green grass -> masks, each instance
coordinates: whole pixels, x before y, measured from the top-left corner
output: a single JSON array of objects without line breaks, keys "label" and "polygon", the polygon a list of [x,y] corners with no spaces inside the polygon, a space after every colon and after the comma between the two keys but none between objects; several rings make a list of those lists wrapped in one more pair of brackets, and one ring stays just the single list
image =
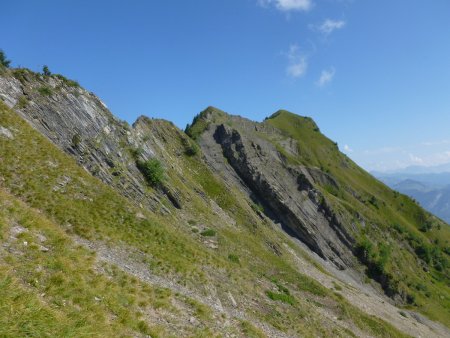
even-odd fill
[{"label": "green grass", "polygon": [[46,96],[51,96],[53,94],[53,90],[49,87],[47,86],[43,86],[39,88],[38,87],[38,91],[41,95]]},{"label": "green grass", "polygon": [[288,294],[283,293],[279,293],[270,291],[267,291],[266,293],[269,298],[275,301],[281,301],[281,302],[293,305],[295,302],[295,301],[294,297]]},{"label": "green grass", "polygon": [[229,260],[235,263],[239,263],[239,256],[235,254],[229,254],[228,257]]},{"label": "green grass", "polygon": [[161,185],[165,179],[165,171],[162,164],[157,158],[152,158],[146,161],[139,160],[138,159],[136,163],[138,168],[142,173],[149,184],[154,187]]},{"label": "green grass", "polygon": [[213,229],[207,229],[203,231],[200,234],[205,237],[212,237],[216,235],[216,231]]},{"label": "green grass", "polygon": [[67,78],[60,74],[55,74],[51,76],[53,76],[63,81],[63,83],[69,87],[73,87],[76,88],[80,87],[79,83],[77,81],[73,80],[71,80]]},{"label": "green grass", "polygon": [[[367,266],[367,275],[381,283],[388,294],[400,296],[404,302],[432,318],[449,326],[450,300],[448,261],[450,250],[450,232],[448,227],[428,214],[409,198],[395,192],[376,180],[339,151],[337,144],[323,135],[311,118],[301,117],[286,111],[279,111],[262,123],[279,129],[280,135],[267,134],[261,129],[253,134],[272,143],[288,165],[292,166],[303,165],[320,169],[328,178],[324,184],[315,186],[323,197],[324,203],[344,220],[344,225],[349,225],[347,231],[355,237],[354,250],[361,262]],[[244,224],[257,233],[261,228],[255,228],[247,216],[234,201],[218,181],[201,171],[197,180],[208,194],[225,210],[230,210]],[[188,129],[188,134],[195,130],[195,138],[199,137],[211,121],[230,125],[239,130],[239,124],[229,123],[231,118],[219,111],[210,108],[208,117],[206,111],[199,115]],[[326,289],[307,278],[297,285],[303,291],[324,296],[328,295]],[[283,148],[281,141],[289,137],[295,139],[298,145],[298,157]],[[426,273],[422,268],[424,262],[432,273]],[[415,288],[423,281],[425,288]],[[254,211],[258,210],[257,206],[251,205]],[[365,221],[365,228],[361,222],[362,217]],[[412,270],[404,268],[412,265]],[[394,245],[385,245],[388,241]],[[403,232],[398,232],[400,226]],[[371,247],[365,246],[369,242]]]},{"label": "green grass", "polygon": [[[134,332],[140,332],[143,327],[141,317],[146,306],[157,308],[158,303],[170,296],[137,281],[119,270],[107,266],[109,278],[96,272],[94,268],[95,257],[89,252],[74,245],[60,227],[12,196],[0,190],[1,237],[8,243],[11,253],[1,255],[0,268],[0,336],[5,337],[34,336],[38,337],[87,336],[126,336]],[[19,225],[26,230],[15,239],[9,235],[9,225]],[[49,250],[44,252],[39,249],[44,244]],[[137,303],[138,299],[141,304],[146,303],[144,308]],[[41,243],[42,235],[46,240]],[[165,300],[166,308],[170,304]],[[22,252],[18,256],[15,252]]]},{"label": "green grass", "polygon": [[243,333],[246,336],[244,337],[253,338],[264,338],[266,337],[263,332],[253,326],[250,322],[246,321],[241,321],[240,325]]},{"label": "green grass", "polygon": [[[400,295],[417,309],[434,319],[450,325],[449,255],[444,253],[450,242],[450,229],[425,211],[409,198],[393,191],[369,175],[339,151],[335,143],[321,134],[312,119],[303,117],[284,111],[279,111],[264,122],[282,131],[286,137],[291,137],[297,141],[299,156],[289,160],[293,164],[300,163],[309,167],[318,167],[337,182],[337,187],[328,185],[318,186],[328,203],[336,211],[352,223],[359,223],[355,215],[362,216],[369,225],[353,234],[357,240],[354,250],[362,263],[366,264],[368,276],[382,283],[387,293]],[[418,290],[413,286],[419,283],[423,283],[428,291]],[[418,261],[427,264],[431,273],[424,272]],[[285,157],[289,157],[279,144],[273,140],[276,147]],[[384,245],[389,240],[398,244],[388,246]],[[404,268],[412,265],[412,270]]]},{"label": "green grass", "polygon": [[[127,336],[138,332],[165,335],[164,329],[145,322],[141,308],[147,306],[156,310],[162,308],[169,313],[178,313],[171,306],[171,299],[177,296],[139,282],[114,267],[105,266],[101,275],[94,267],[95,257],[84,249],[76,247],[70,239],[74,234],[92,240],[101,240],[113,246],[120,245],[133,247],[144,255],[144,261],[154,274],[164,276],[182,285],[200,290],[213,285],[222,296],[231,290],[244,311],[290,334],[297,335],[332,335],[332,330],[319,321],[312,304],[307,301],[310,294],[331,297],[332,293],[310,278],[299,273],[285,257],[274,254],[266,243],[275,243],[280,247],[288,238],[278,230],[271,227],[257,216],[241,193],[227,187],[195,156],[172,156],[180,172],[167,168],[167,183],[177,188],[181,195],[189,195],[189,202],[186,206],[190,219],[195,219],[197,224],[204,224],[218,235],[219,247],[217,251],[207,250],[197,234],[173,217],[151,213],[138,207],[89,174],[5,106],[0,102],[0,124],[14,131],[14,141],[0,137],[2,186],[10,192],[0,199],[5,202],[5,209],[15,200],[12,210],[0,210],[0,220],[3,242],[8,236],[6,224],[18,223],[33,231],[20,238],[30,244],[24,250],[25,255],[10,255],[1,261],[2,271],[9,271],[12,285],[4,288],[28,289],[32,308],[43,292],[47,297],[42,307],[59,318],[57,330],[68,330],[82,337],[84,332],[100,333],[96,336]],[[185,304],[204,325],[197,334],[205,336],[213,335],[207,328],[215,320],[210,316],[211,310],[202,304],[181,297],[177,301]],[[284,299],[296,299],[282,308],[265,294],[268,284],[259,285],[257,281],[263,280],[270,283],[264,276],[277,279],[278,293]],[[213,200],[235,219],[237,225],[227,226],[211,211],[209,199]],[[39,250],[39,244],[32,232],[45,232],[51,251],[44,253]],[[15,313],[20,310],[25,318],[27,308],[10,300],[7,308]],[[175,155],[182,141],[174,136],[166,150]],[[387,324],[378,319],[374,325],[380,332]],[[338,299],[329,298],[334,307],[344,302]],[[239,258],[239,264],[229,258],[231,252]],[[62,331],[50,331],[51,335],[60,336]],[[193,195],[194,188],[204,194]],[[174,126],[165,125],[169,132]],[[10,335],[21,336],[20,331]],[[111,317],[118,319],[111,324]],[[81,314],[80,307],[87,310]],[[143,213],[144,218],[136,216]]]}]

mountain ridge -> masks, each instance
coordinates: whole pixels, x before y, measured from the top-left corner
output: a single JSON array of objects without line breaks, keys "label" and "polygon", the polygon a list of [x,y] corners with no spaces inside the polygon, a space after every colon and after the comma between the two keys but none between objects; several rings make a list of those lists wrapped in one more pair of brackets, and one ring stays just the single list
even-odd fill
[{"label": "mountain ridge", "polygon": [[[345,336],[344,327],[355,333],[382,336],[391,329],[373,317],[364,317],[333,295],[338,289],[332,291],[301,275],[291,258],[293,249],[302,264],[311,265],[311,271],[322,271],[331,261],[349,280],[373,295],[375,314],[390,322],[402,331],[414,334],[409,328],[414,321],[413,312],[404,311],[405,317],[392,307],[389,318],[382,314],[381,295],[375,291],[376,284],[364,286],[365,269],[380,273],[385,278],[397,271],[397,266],[381,271],[375,269],[388,268],[378,232],[360,234],[361,229],[387,227],[376,215],[377,210],[384,210],[388,193],[390,202],[395,194],[374,183],[381,193],[372,194],[372,181],[366,186],[367,174],[339,152],[336,144],[321,134],[313,120],[282,111],[259,123],[240,117],[228,115],[216,108],[207,107],[186,130],[189,138],[171,123],[163,120],[139,117],[131,127],[115,118],[98,98],[64,79],[44,76],[24,70],[9,70],[6,75],[0,75],[0,97],[33,127],[85,169],[123,197],[124,205],[131,204],[136,210],[109,220],[118,227],[114,231],[103,225],[96,228],[97,234],[63,210],[48,216],[75,224],[77,236],[94,236],[88,239],[95,242],[112,235],[142,251],[154,272],[162,276],[175,276],[175,281],[201,291],[204,285],[218,308],[232,309],[238,307],[259,329],[270,335],[270,326],[278,331],[274,334],[292,336],[336,331]],[[388,240],[402,245],[408,262],[420,269],[428,269],[437,278],[442,278],[436,268],[438,253],[420,257],[416,251],[426,247],[445,230],[438,229],[439,221],[422,212],[407,199],[400,196],[401,203],[432,224],[427,233],[418,232],[415,217],[397,216],[400,230],[389,230]],[[391,296],[397,302],[422,311],[434,319],[444,320],[445,316],[424,307],[429,301],[440,311],[446,307],[440,303],[438,289],[425,277],[425,290],[416,291],[416,280],[401,269],[411,286],[399,284]],[[8,179],[2,185],[35,206],[61,202],[49,200],[34,192],[33,186],[40,186],[44,171],[27,171],[26,166],[36,165],[24,146],[25,161],[14,165],[22,168],[17,179],[10,180],[6,166],[2,172]],[[155,157],[163,166],[165,177],[158,186],[150,186],[138,165]],[[345,316],[341,325],[313,304],[322,303],[321,296],[335,305],[325,311],[346,307],[361,322],[357,323]],[[12,133],[14,139],[1,140],[10,148],[21,141],[16,130],[28,130],[4,109],[1,126]],[[306,252],[281,231],[287,224],[305,244],[323,257],[314,265]],[[155,238],[143,237],[155,245],[153,249],[137,240],[139,231],[146,235],[149,230],[134,221],[127,225],[121,218],[130,220],[148,218],[160,227],[149,226]],[[52,188],[64,196],[72,185],[64,175],[60,175]],[[308,327],[292,318],[307,315],[300,310],[303,306],[311,310],[314,326]],[[416,324],[429,335],[446,332],[423,319],[424,324]],[[34,185],[19,188],[18,181],[34,177]],[[346,283],[341,286],[344,299],[352,299]],[[176,257],[184,240],[188,255]],[[85,184],[75,196],[96,199],[83,191]],[[390,259],[404,263],[393,249]],[[286,211],[286,217],[279,222],[280,214],[280,208]],[[16,162],[7,154],[3,154],[11,164]],[[370,237],[373,247],[363,246]],[[356,302],[352,306],[362,309],[365,305]],[[174,237],[173,226],[180,235],[179,240]],[[369,322],[377,328],[373,330],[366,326]],[[33,147],[36,157],[42,151]],[[350,203],[359,203],[356,211]],[[318,324],[317,320],[325,320],[326,325]],[[100,210],[106,214],[107,210],[99,204]],[[413,235],[418,247],[408,237]],[[212,323],[195,316],[202,323]],[[443,282],[435,280],[440,289]],[[257,292],[250,289],[258,284]],[[221,287],[217,281],[226,281]],[[249,275],[241,276],[233,271]],[[129,231],[132,239],[125,236]],[[425,292],[430,293],[428,302]],[[88,208],[94,215],[96,210]]]}]

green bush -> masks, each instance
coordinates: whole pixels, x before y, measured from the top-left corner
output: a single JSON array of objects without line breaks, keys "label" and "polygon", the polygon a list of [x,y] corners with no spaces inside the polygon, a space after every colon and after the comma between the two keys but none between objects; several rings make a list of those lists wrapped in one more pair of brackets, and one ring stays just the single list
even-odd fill
[{"label": "green bush", "polygon": [[29,75],[29,71],[27,69],[21,68],[17,68],[19,69],[13,69],[12,72],[13,76],[23,84],[27,81],[27,76]]},{"label": "green bush", "polygon": [[43,75],[46,76],[50,76],[52,75],[50,70],[49,69],[47,65],[44,65],[43,68]]},{"label": "green bush", "polygon": [[46,86],[45,86],[38,88],[38,92],[42,95],[45,96],[49,96],[53,94],[53,92],[51,88]]},{"label": "green bush", "polygon": [[3,50],[0,49],[0,64],[5,67],[8,68],[9,68],[11,60],[7,60],[6,55]]},{"label": "green bush", "polygon": [[240,261],[238,256],[234,254],[229,254],[228,257],[229,260],[235,263],[239,263],[239,261]]},{"label": "green bush", "polygon": [[143,149],[141,148],[130,148],[128,149],[130,154],[135,161],[138,161],[140,157],[141,157],[143,153]]},{"label": "green bush", "polygon": [[81,142],[81,136],[77,133],[73,135],[72,140],[72,145],[74,148],[78,148]]},{"label": "green bush", "polygon": [[61,80],[62,80],[64,84],[70,87],[80,87],[79,83],[77,81],[71,80],[60,74],[55,74],[55,78],[56,77]]},{"label": "green bush", "polygon": [[216,231],[212,229],[207,229],[201,232],[202,237],[203,236],[208,237],[212,237],[216,235]]},{"label": "green bush", "polygon": [[192,143],[186,147],[185,150],[185,154],[188,156],[193,156],[197,155],[199,151],[198,146],[194,143]]},{"label": "green bush", "polygon": [[25,108],[28,104],[28,100],[26,96],[22,95],[23,96],[20,96],[16,105],[17,108],[21,109]]},{"label": "green bush", "polygon": [[398,293],[398,282],[391,273],[390,274],[387,268],[387,264],[389,260],[391,252],[391,248],[389,246],[382,243],[377,246],[372,243],[367,237],[363,235],[356,244],[354,252],[359,261],[367,266],[367,276],[380,283],[380,284],[388,296],[392,296]]},{"label": "green bush", "polygon": [[283,293],[278,293],[270,291],[267,291],[266,294],[269,298],[275,301],[279,301],[292,305],[295,303],[295,299],[291,295]]},{"label": "green bush", "polygon": [[137,165],[138,168],[144,176],[144,177],[149,184],[154,187],[159,186],[164,182],[165,176],[164,168],[159,160],[155,158],[152,158],[146,161],[138,160]]},{"label": "green bush", "polygon": [[188,156],[194,156],[198,154],[199,150],[199,148],[197,144],[193,141],[188,138],[184,138],[184,136],[181,140],[182,143],[184,148],[184,153]]}]

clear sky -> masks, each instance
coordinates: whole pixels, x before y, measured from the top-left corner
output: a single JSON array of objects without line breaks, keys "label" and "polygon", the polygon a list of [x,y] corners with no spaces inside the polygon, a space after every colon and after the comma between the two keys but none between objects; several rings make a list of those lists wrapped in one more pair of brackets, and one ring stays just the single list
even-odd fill
[{"label": "clear sky", "polygon": [[15,0],[2,2],[0,13],[1,46],[12,61],[12,66],[23,66],[39,71],[45,63],[54,73],[62,73],[98,95],[117,116],[130,122],[143,115],[171,120],[182,128],[199,112],[209,105],[259,121],[281,108],[314,118],[323,132],[338,143],[341,149],[366,169],[391,169],[415,164],[432,165],[450,161],[450,1],[443,0],[185,0],[113,1],[53,0],[29,1]]}]

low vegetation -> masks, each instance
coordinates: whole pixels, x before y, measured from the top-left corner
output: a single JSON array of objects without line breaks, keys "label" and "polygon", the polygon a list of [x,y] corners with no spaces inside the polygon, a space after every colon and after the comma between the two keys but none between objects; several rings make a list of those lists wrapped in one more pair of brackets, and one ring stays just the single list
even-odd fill
[{"label": "low vegetation", "polygon": [[53,90],[49,87],[47,86],[43,86],[39,88],[38,87],[38,91],[41,95],[46,96],[51,96],[53,94]]},{"label": "low vegetation", "polygon": [[0,49],[0,66],[7,68],[9,68],[11,61],[7,59],[6,55],[4,51]]},{"label": "low vegetation", "polygon": [[156,187],[160,186],[165,180],[165,173],[164,168],[162,164],[157,158],[152,158],[146,161],[140,160],[136,162],[138,168],[144,176],[146,180],[151,186]]},{"label": "low vegetation", "polygon": [[[0,252],[0,297],[6,300],[0,304],[0,336],[22,336],[47,332],[51,336],[167,336],[174,327],[184,330],[185,336],[214,336],[224,331],[222,324],[229,321],[228,314],[220,314],[201,300],[218,297],[225,308],[233,308],[229,294],[235,299],[238,309],[254,322],[238,320],[236,325],[229,329],[232,334],[254,337],[264,336],[258,321],[292,336],[349,336],[349,331],[343,327],[356,327],[372,336],[402,337],[401,333],[381,319],[365,314],[313,279],[298,272],[283,244],[291,242],[288,236],[253,211],[261,208],[248,202],[242,193],[224,184],[200,159],[200,149],[194,154],[187,154],[192,142],[184,143],[173,127],[167,126],[169,145],[149,161],[144,161],[140,149],[125,151],[131,164],[136,161],[147,182],[155,188],[163,184],[176,190],[184,199],[184,206],[176,218],[174,206],[164,205],[164,212],[151,212],[128,200],[92,176],[0,102],[0,125],[14,131],[14,141],[0,137],[1,160],[0,165],[0,238],[3,244],[10,240],[10,253]],[[168,279],[178,292],[152,286],[125,272],[127,268],[99,262],[94,253],[75,244],[76,237],[113,248],[121,248],[154,276]],[[398,259],[396,249],[389,246],[387,263],[381,245],[381,235],[377,234],[371,246],[362,246],[362,253],[389,273],[394,269],[389,258]],[[433,288],[428,281],[409,285],[421,296],[428,292],[436,308],[428,313],[442,320],[445,314],[437,315],[442,308],[436,298],[444,277],[433,268],[437,285]],[[401,234],[392,228],[393,233],[408,245],[406,234],[414,230],[412,223],[400,220],[399,224],[408,228]],[[323,306],[346,324],[341,326],[319,314]],[[436,236],[436,226],[425,233],[416,231],[426,245],[431,236]],[[182,287],[199,293],[196,301],[181,293]],[[25,71],[17,71],[18,81],[28,81],[32,75]],[[339,189],[337,196],[324,190],[323,194],[348,199],[348,192]],[[208,125],[190,126],[194,135],[199,135]],[[27,229],[11,239],[11,227]],[[72,138],[72,146],[79,147],[88,141]],[[366,203],[367,212],[376,212],[374,204]],[[419,295],[412,306],[420,307],[422,299]],[[13,318],[16,325],[5,325],[6,318]],[[383,196],[377,195],[377,204],[383,206]],[[218,217],[217,204],[222,208],[223,215]],[[168,157],[173,166],[163,166]],[[162,189],[148,189],[153,193],[160,193]],[[280,249],[275,253],[267,243]],[[315,149],[311,149],[308,156],[313,156]],[[334,176],[334,169],[326,168]],[[373,239],[368,229],[367,238]]]}]

